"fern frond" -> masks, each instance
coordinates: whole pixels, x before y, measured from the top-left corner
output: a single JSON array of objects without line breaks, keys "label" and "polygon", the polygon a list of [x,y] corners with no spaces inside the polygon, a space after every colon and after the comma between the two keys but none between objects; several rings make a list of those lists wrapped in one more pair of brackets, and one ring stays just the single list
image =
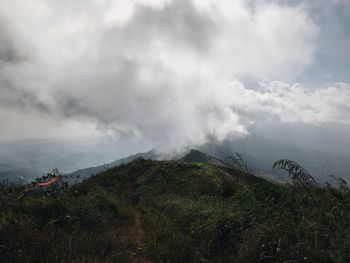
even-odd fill
[{"label": "fern frond", "polygon": [[343,191],[350,191],[349,187],[347,186],[347,182],[344,178],[335,176],[336,175],[329,175],[329,176],[337,181],[339,189]]},{"label": "fern frond", "polygon": [[283,159],[276,161],[273,165],[273,169],[282,169],[288,172],[289,177],[292,179],[294,185],[299,186],[304,186],[317,185],[316,181],[310,173],[304,168],[296,162],[288,159]]},{"label": "fern frond", "polygon": [[227,160],[231,162],[233,168],[237,169],[247,174],[252,174],[251,170],[250,170],[246,161],[242,155],[240,153],[236,152],[235,151],[235,155],[229,156],[225,158],[226,162]]}]

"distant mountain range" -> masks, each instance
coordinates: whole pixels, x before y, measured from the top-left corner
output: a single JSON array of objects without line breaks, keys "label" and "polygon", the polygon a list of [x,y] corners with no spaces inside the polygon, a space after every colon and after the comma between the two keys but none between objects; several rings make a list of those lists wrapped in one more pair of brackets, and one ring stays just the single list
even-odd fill
[{"label": "distant mountain range", "polygon": [[64,173],[70,173],[83,168],[101,165],[101,164],[114,161],[118,156],[122,156],[121,152],[125,152],[125,149],[108,144],[103,144],[98,141],[88,140],[64,140],[44,139],[28,140],[22,140],[7,142],[0,142],[0,181],[8,179],[14,182],[18,182],[19,180],[28,181],[32,180],[37,177],[41,177],[55,168],[57,168]]},{"label": "distant mountain range", "polygon": [[350,178],[350,157],[345,155],[338,155],[334,153],[328,153],[317,150],[293,147],[285,143],[254,135],[250,135],[246,137],[221,143],[217,143],[213,142],[199,147],[199,150],[212,155],[219,159],[223,159],[235,152],[241,153],[250,168],[256,173],[266,176],[271,176],[275,179],[280,177],[280,173],[271,169],[274,162],[280,159],[289,159],[297,162],[315,176],[316,179],[320,182],[328,181],[330,174],[341,176],[349,180]]},{"label": "distant mountain range", "polygon": [[[272,170],[272,166],[275,161],[281,159],[290,159],[296,161],[311,173],[320,182],[329,181],[329,174],[341,176],[350,181],[350,133],[336,125],[324,127],[311,126],[286,125],[282,127],[263,126],[252,128],[251,135],[240,138],[218,142],[214,140],[206,144],[197,147],[198,151],[192,151],[184,157],[180,155],[174,159],[182,158],[186,161],[212,162],[220,166],[228,165],[224,161],[227,156],[232,155],[236,152],[240,153],[253,171],[257,174],[279,179],[281,174]],[[126,155],[124,153],[140,152],[139,148],[126,145],[101,144],[87,140],[21,140],[13,142],[0,142],[0,180],[8,179],[16,182],[21,181],[25,182],[41,176],[55,168],[75,178],[79,175],[80,180],[105,169],[128,162],[141,157],[145,159],[164,159],[154,151],[135,154],[122,158],[117,157]]]},{"label": "distant mountain range", "polygon": [[[219,144],[212,143],[202,146],[197,150],[192,149],[182,157],[176,159],[188,162],[211,163],[218,166],[225,167],[231,167],[231,164],[225,161],[228,156],[234,154],[234,151],[241,153],[244,159],[248,164],[249,168],[257,175],[264,177],[270,178],[277,181],[286,181],[287,178],[278,171],[273,170],[272,166],[275,161],[283,158],[294,160],[307,169],[316,179],[321,184],[332,179],[328,175],[333,174],[343,177],[349,181],[348,171],[350,171],[350,159],[344,157],[340,157],[316,151],[307,151],[279,144],[275,144],[268,140],[257,137],[247,137],[243,139]],[[140,153],[99,166],[82,169],[69,174],[75,180],[79,177],[78,182],[106,169],[122,164],[126,164],[138,158],[158,160],[161,157],[153,151]],[[244,154],[247,152],[251,154]]]},{"label": "distant mountain range", "polygon": [[148,159],[157,159],[157,156],[154,151],[148,151],[148,152],[131,155],[127,157],[116,160],[110,163],[103,164],[98,166],[81,169],[71,173],[67,174],[68,178],[71,178],[70,181],[75,182],[79,182],[96,174],[105,170],[122,164],[126,164],[135,160],[139,158]]}]

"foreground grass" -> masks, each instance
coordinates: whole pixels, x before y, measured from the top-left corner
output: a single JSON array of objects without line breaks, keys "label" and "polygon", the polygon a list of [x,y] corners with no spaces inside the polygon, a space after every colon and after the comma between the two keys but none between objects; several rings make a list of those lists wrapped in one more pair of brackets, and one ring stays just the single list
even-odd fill
[{"label": "foreground grass", "polygon": [[131,210],[117,199],[102,188],[96,186],[87,194],[76,194],[75,190],[71,192],[62,194],[56,198],[48,196],[44,193],[26,196],[18,200],[14,200],[18,193],[2,193],[1,205],[0,240],[0,262],[102,262],[127,262],[130,258],[131,244],[128,229],[132,222]]},{"label": "foreground grass", "polygon": [[157,262],[350,262],[350,194],[328,188],[324,189],[315,188],[301,189],[286,185],[277,185],[262,179],[239,172],[207,164],[189,163],[172,161],[164,162],[138,160],[129,164],[108,170],[87,180],[65,193],[54,197],[38,193],[15,200],[16,192],[2,192],[0,201],[2,216],[0,227],[0,258],[5,262],[60,262],[64,261],[89,262],[133,262],[133,246],[130,234],[135,209],[141,217],[147,260]]}]

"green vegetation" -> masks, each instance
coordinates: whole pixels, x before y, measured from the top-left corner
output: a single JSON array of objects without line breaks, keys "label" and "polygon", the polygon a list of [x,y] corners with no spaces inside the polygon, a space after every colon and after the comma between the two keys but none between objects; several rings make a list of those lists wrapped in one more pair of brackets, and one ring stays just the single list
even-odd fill
[{"label": "green vegetation", "polygon": [[3,187],[0,197],[0,262],[67,262],[67,258],[71,262],[100,262],[101,260],[109,262],[126,262],[130,259],[131,244],[128,230],[132,222],[132,210],[120,201],[117,196],[111,194],[108,190],[96,185],[87,192],[81,191],[79,187],[75,187],[65,192],[57,190],[57,185],[53,185],[46,191],[32,192],[22,196],[21,189],[10,187]]},{"label": "green vegetation", "polygon": [[[312,187],[298,187],[273,183],[246,173],[243,169],[237,170],[204,163],[190,163],[182,161],[154,161],[139,159],[128,164],[106,170],[71,188],[53,195],[38,191],[29,193],[17,199],[23,189],[2,186],[0,198],[0,260],[10,262],[142,262],[142,260],[152,262],[350,262],[350,191],[336,189],[329,186],[324,188]],[[142,232],[138,237],[134,237],[135,215],[140,215]],[[137,251],[135,241],[144,243],[141,251]]]}]

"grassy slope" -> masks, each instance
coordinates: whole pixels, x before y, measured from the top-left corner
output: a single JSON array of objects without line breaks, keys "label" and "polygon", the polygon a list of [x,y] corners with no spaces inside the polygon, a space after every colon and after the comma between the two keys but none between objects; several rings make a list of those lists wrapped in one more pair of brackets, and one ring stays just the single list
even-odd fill
[{"label": "grassy slope", "polygon": [[93,262],[137,262],[134,240],[132,236],[135,214],[140,215],[143,232],[142,242],[139,237],[137,243],[144,242],[143,260],[158,262],[350,262],[350,194],[342,194],[332,189],[317,189],[301,190],[289,186],[277,185],[259,178],[209,164],[189,163],[178,161],[152,161],[138,160],[129,164],[110,169],[85,181],[67,193],[56,196],[48,196],[39,193],[28,195],[16,201],[16,192],[1,193],[0,207],[2,214],[0,225],[0,258],[6,262],[17,261],[37,262],[44,261],[59,262],[63,260]]}]

